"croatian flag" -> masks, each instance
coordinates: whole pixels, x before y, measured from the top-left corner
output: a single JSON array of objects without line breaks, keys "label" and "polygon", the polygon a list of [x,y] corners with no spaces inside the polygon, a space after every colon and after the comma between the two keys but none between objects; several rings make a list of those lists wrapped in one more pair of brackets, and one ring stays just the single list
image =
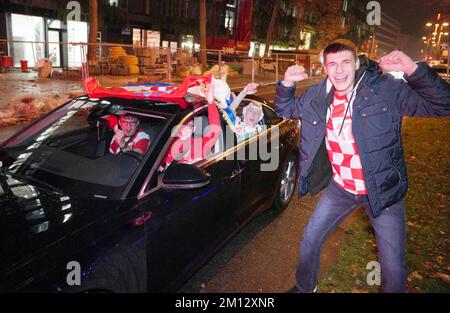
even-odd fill
[{"label": "croatian flag", "polygon": [[166,83],[154,83],[130,84],[123,87],[115,87],[109,88],[101,86],[94,77],[90,77],[85,80],[85,88],[89,97],[96,98],[116,97],[130,99],[149,99],[157,101],[171,102],[176,103],[185,109],[189,104],[186,102],[185,97],[187,93],[205,97],[208,88],[211,82],[212,75],[206,76],[189,76],[183,80],[180,86],[176,86]]}]

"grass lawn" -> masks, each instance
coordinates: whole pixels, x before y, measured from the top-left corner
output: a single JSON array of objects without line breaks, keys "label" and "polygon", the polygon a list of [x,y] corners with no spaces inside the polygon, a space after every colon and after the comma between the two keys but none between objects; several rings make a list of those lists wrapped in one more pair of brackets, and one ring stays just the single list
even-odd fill
[{"label": "grass lawn", "polygon": [[[450,292],[450,161],[450,118],[405,118],[403,128],[403,141],[408,169],[409,187],[406,199],[407,223],[406,256],[407,265],[409,270],[408,285],[408,292]],[[380,286],[369,286],[367,282],[367,276],[371,270],[366,268],[369,261],[377,260],[377,250],[374,234],[367,217],[361,208],[357,213],[350,226],[345,226],[345,234],[339,246],[339,254],[336,263],[321,278],[319,284],[319,292],[380,292]]]}]

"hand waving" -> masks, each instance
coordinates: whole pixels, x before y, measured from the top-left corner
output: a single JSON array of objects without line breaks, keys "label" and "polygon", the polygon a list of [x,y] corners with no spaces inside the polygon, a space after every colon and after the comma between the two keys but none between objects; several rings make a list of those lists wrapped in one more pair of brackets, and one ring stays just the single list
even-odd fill
[{"label": "hand waving", "polygon": [[246,94],[250,94],[251,95],[256,93],[257,91],[257,87],[260,85],[256,83],[250,83],[248,84],[247,84],[243,90]]}]

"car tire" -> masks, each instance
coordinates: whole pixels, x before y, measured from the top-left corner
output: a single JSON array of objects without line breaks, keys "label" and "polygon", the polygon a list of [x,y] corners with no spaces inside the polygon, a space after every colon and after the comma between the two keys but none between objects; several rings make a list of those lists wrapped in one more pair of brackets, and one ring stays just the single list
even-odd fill
[{"label": "car tire", "polygon": [[281,212],[286,209],[290,202],[295,192],[296,187],[297,183],[298,172],[297,167],[297,159],[295,155],[291,154],[285,159],[280,175],[277,182],[272,205],[272,209],[276,212]]},{"label": "car tire", "polygon": [[82,286],[82,292],[93,293],[141,293],[147,291],[147,287],[145,265],[145,253],[139,249],[119,246],[103,258],[92,265],[93,270]]}]

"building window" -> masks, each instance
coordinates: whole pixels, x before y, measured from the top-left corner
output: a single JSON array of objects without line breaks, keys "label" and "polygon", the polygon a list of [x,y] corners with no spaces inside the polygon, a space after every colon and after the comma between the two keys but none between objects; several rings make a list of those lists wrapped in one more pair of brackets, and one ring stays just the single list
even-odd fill
[{"label": "building window", "polygon": [[226,4],[224,26],[227,33],[227,34],[232,35],[234,30],[235,20],[236,0],[228,0]]},{"label": "building window", "polygon": [[[67,24],[67,32],[68,38],[67,36],[69,42],[88,42],[88,26],[86,22],[68,21]],[[81,62],[83,61],[80,47],[73,45],[68,45],[68,67],[77,67],[81,66]]]},{"label": "building window", "polygon": [[170,1],[166,1],[165,3],[164,1],[163,8],[163,15],[166,16],[170,16]]},{"label": "building window", "polygon": [[[37,41],[41,42],[45,41],[45,35],[44,18],[40,17],[17,14],[11,14],[11,32],[12,38],[9,39],[20,41]],[[20,66],[20,60],[27,60],[29,66],[34,66],[34,60],[38,60],[46,56],[45,45],[41,43],[37,43],[33,45],[21,43],[9,43],[9,54],[14,56],[14,66]]]},{"label": "building window", "polygon": [[181,48],[184,49],[190,50],[192,52],[194,49],[194,36],[192,35],[182,35],[181,40]]},{"label": "building window", "polygon": [[150,15],[151,9],[151,0],[145,0],[144,7],[145,16],[146,15]]},{"label": "building window", "polygon": [[145,14],[146,4],[146,2],[145,1],[137,0],[130,0],[128,3],[128,9],[129,13],[140,15],[141,15]]},{"label": "building window", "polygon": [[160,32],[158,31],[147,30],[138,28],[134,28],[132,29],[133,37],[133,45],[137,46],[146,47],[159,47],[160,43]]},{"label": "building window", "polygon": [[110,6],[114,6],[118,7],[119,3],[118,4],[119,0],[109,0],[109,4]]},{"label": "building window", "polygon": [[301,40],[301,44],[299,45],[298,49],[310,49],[311,47],[311,41],[312,35],[310,32],[300,31],[300,35],[299,36]]},{"label": "building window", "polygon": [[181,17],[183,13],[183,1],[180,0],[176,0],[172,2],[172,16],[177,17]]}]

